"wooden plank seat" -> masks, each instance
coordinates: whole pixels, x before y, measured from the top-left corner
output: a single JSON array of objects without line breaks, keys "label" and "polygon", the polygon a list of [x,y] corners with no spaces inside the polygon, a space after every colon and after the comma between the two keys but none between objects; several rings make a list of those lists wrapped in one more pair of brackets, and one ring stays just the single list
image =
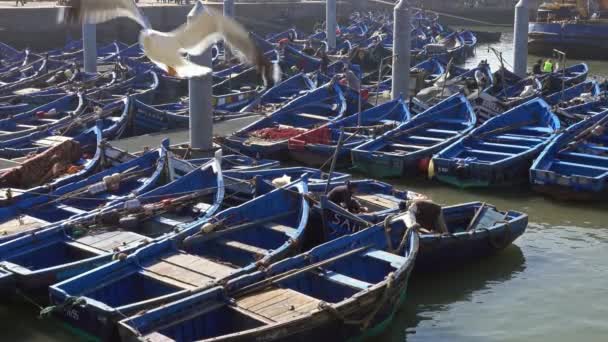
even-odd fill
[{"label": "wooden plank seat", "polygon": [[22,231],[26,231],[39,228],[49,224],[49,222],[27,215],[24,215],[19,218],[9,220],[0,224],[0,235],[8,235],[16,233]]},{"label": "wooden plank seat", "polygon": [[504,147],[518,149],[525,150],[529,149],[529,146],[525,146],[512,144],[504,143],[499,143],[487,142],[483,141],[476,144],[482,147]]},{"label": "wooden plank seat", "polygon": [[487,155],[496,155],[500,156],[509,157],[515,155],[515,153],[510,153],[494,151],[483,150],[473,149],[466,149],[466,152],[474,154]]},{"label": "wooden plank seat", "polygon": [[295,236],[297,233],[297,229],[277,223],[273,222],[269,222],[262,225],[264,226],[262,227],[272,230],[283,233],[290,236]]},{"label": "wooden plank seat", "polygon": [[401,256],[395,254],[380,250],[374,249],[370,249],[363,255],[366,257],[390,263],[391,266],[397,269],[403,266],[407,259]]},{"label": "wooden plank seat", "polygon": [[359,200],[365,202],[370,203],[376,206],[382,207],[388,209],[396,207],[398,205],[397,201],[386,198],[377,195],[371,194],[367,195],[363,194],[359,194],[361,195],[355,195],[354,197]]},{"label": "wooden plank seat", "polygon": [[458,134],[458,131],[452,130],[442,129],[434,128],[430,128],[425,130],[430,133],[437,133],[450,135],[454,135]]},{"label": "wooden plank seat", "polygon": [[433,142],[434,143],[441,142],[445,141],[445,138],[436,138],[432,137],[420,136],[410,135],[412,136],[408,136],[408,139],[414,140],[425,141]]},{"label": "wooden plank seat", "polygon": [[68,140],[70,140],[73,138],[62,136],[48,136],[50,137],[45,137],[45,138],[34,141],[34,145],[35,145],[43,147],[52,147],[60,144]]},{"label": "wooden plank seat", "polygon": [[132,243],[136,243],[145,240],[146,237],[136,233],[127,231],[108,231],[95,234],[91,234],[75,240],[73,244],[75,246],[82,245],[93,248],[99,251],[106,252],[113,251],[116,247],[127,246]]},{"label": "wooden plank seat", "polygon": [[278,322],[287,321],[308,314],[319,306],[320,300],[290,289],[278,288],[274,288],[263,292],[256,293],[237,299],[235,306],[246,313],[251,313],[254,318],[259,317],[266,322]]},{"label": "wooden plank seat", "polygon": [[318,120],[323,121],[330,121],[330,118],[323,116],[313,114],[303,113],[298,113],[297,116],[305,118]]},{"label": "wooden plank seat", "polygon": [[406,144],[400,144],[394,143],[390,145],[391,147],[396,148],[408,150],[418,150],[426,148],[427,146],[416,145]]},{"label": "wooden plank seat", "polygon": [[320,276],[334,283],[354,289],[358,291],[363,291],[368,289],[373,284],[363,281],[359,280],[343,274],[334,271],[328,270],[321,270],[323,271],[316,273]]},{"label": "wooden plank seat", "polygon": [[145,267],[144,275],[180,288],[187,289],[210,285],[215,281],[226,277],[233,273],[236,268],[198,256],[184,253],[179,254],[173,255]]},{"label": "wooden plank seat", "polygon": [[591,162],[593,161],[604,162],[608,161],[608,157],[590,154],[575,152],[563,152],[559,153],[559,156],[569,156],[588,160]]},{"label": "wooden plank seat", "polygon": [[[503,134],[492,137],[495,139],[502,140],[517,141],[526,140],[524,141],[538,142],[536,143],[544,142],[544,139],[543,139],[536,137],[531,136],[510,133],[506,134]],[[486,140],[492,140],[494,139],[490,138]]]},{"label": "wooden plank seat", "polygon": [[238,249],[250,253],[260,256],[265,256],[268,252],[268,250],[254,246],[241,242],[233,240],[224,239],[220,239],[216,241],[218,245]]},{"label": "wooden plank seat", "polygon": [[553,164],[556,165],[568,166],[570,167],[582,169],[589,169],[599,171],[608,172],[608,168],[606,167],[595,166],[570,162],[560,161],[554,161]]}]

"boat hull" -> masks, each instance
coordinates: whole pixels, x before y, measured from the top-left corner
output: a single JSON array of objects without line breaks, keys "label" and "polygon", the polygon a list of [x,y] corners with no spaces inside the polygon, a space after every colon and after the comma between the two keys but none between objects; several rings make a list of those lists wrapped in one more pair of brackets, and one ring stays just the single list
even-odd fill
[{"label": "boat hull", "polygon": [[552,56],[554,49],[557,49],[566,52],[569,58],[573,58],[596,59],[605,60],[608,53],[608,24],[583,24],[579,23],[575,24],[547,23],[530,23],[529,27],[530,37],[528,44],[530,53],[535,55]]}]

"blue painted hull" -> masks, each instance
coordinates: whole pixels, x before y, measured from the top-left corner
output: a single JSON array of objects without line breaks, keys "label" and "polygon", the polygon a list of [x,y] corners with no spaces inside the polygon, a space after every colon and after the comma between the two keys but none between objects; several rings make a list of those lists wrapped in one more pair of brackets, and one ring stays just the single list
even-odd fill
[{"label": "blue painted hull", "polygon": [[545,56],[553,56],[553,49],[558,49],[567,53],[568,58],[597,59],[605,60],[608,53],[608,23],[600,24],[590,24],[578,23],[574,24],[564,23],[530,23],[529,28],[530,36],[528,44],[530,53]]}]

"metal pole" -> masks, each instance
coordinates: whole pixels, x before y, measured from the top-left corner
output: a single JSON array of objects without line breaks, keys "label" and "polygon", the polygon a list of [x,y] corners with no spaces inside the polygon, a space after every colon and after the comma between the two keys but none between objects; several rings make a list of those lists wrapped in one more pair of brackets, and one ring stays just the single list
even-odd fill
[{"label": "metal pole", "polygon": [[411,59],[411,36],[410,13],[410,6],[407,0],[400,0],[394,8],[393,52],[392,85],[392,100],[396,99],[400,97],[407,99],[409,95],[410,59]]},{"label": "metal pole", "polygon": [[[224,0],[223,8],[223,12],[224,16],[234,18],[235,14],[235,5],[234,0]],[[224,45],[224,59],[227,63],[231,60],[232,56],[232,54],[229,48],[225,43]]]},{"label": "metal pole", "polygon": [[330,50],[336,49],[336,40],[337,18],[336,20],[337,14],[337,9],[336,0],[326,0],[326,33],[328,46]]},{"label": "metal pole", "polygon": [[[199,149],[203,151],[212,151],[213,123],[212,86],[212,74],[208,75],[189,79],[189,98],[190,132],[190,146],[194,149]],[[197,56],[189,56],[190,60],[200,65],[212,67],[212,59],[211,50],[209,49],[201,55]],[[197,1],[188,15],[188,21],[206,10],[201,1]]]},{"label": "metal pole", "polygon": [[97,72],[97,56],[96,29],[96,25],[92,24],[88,24],[84,23],[82,26],[83,52],[84,72],[93,74]]},{"label": "metal pole", "polygon": [[529,20],[529,0],[520,0],[515,7],[514,38],[514,51],[513,70],[515,74],[521,77],[525,77],[527,72],[528,46]]},{"label": "metal pole", "polygon": [[339,153],[343,143],[344,129],[345,128],[341,128],[338,140],[331,163],[330,170],[329,169],[328,179],[325,190],[324,195],[328,193],[330,188],[331,182],[338,158],[339,158]]}]

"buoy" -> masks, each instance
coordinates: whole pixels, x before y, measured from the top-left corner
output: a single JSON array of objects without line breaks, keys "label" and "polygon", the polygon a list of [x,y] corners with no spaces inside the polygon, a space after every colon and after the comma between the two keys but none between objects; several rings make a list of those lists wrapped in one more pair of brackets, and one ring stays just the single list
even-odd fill
[{"label": "buoy", "polygon": [[436,174],[435,173],[435,168],[434,163],[432,159],[433,158],[431,158],[428,164],[428,168],[427,175],[429,179],[433,179],[434,178]]}]

